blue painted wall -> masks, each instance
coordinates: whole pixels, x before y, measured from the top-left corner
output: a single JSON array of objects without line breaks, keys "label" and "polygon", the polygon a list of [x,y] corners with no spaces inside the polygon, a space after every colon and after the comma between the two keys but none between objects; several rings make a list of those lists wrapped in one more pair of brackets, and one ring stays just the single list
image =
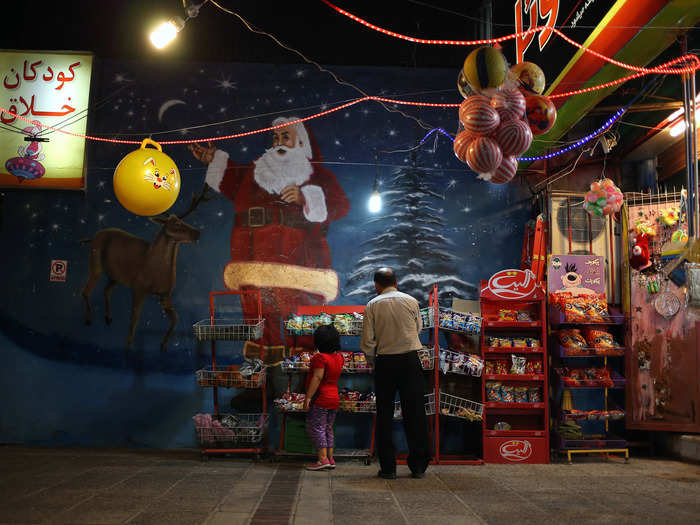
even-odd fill
[{"label": "blue painted wall", "polygon": [[[112,297],[113,324],[104,325],[103,280],[93,292],[94,323],[84,327],[82,300],[78,294],[88,274],[88,249],[78,241],[105,227],[118,227],[148,239],[156,235],[157,226],[124,210],[115,199],[110,180],[117,162],[134,147],[92,142],[88,146],[87,193],[21,191],[5,193],[0,234],[4,257],[0,258],[0,350],[5,364],[0,369],[0,443],[180,447],[195,446],[191,415],[211,409],[211,392],[197,387],[193,371],[208,364],[209,348],[194,341],[191,325],[208,315],[208,291],[222,289],[222,269],[228,261],[230,233],[234,215],[230,202],[220,197],[201,205],[187,220],[202,231],[199,244],[180,246],[177,281],[172,297],[180,320],[165,354],[158,347],[168,323],[155,299],[146,301],[132,351],[124,350],[131,305],[130,291],[118,286]],[[89,131],[106,136],[126,135],[139,140],[150,134],[155,140],[196,139],[254,129],[268,125],[276,115],[304,116],[358,96],[352,89],[336,84],[329,76],[308,66],[172,63],[149,64],[97,62]],[[454,157],[449,139],[438,137],[436,143],[432,138],[416,151],[415,163],[425,173],[425,184],[440,197],[430,203],[445,225],[441,234],[454,260],[454,278],[472,284],[500,269],[519,265],[523,225],[529,217],[528,191],[517,180],[503,187],[482,182]],[[412,120],[385,110],[377,103],[365,102],[309,123],[328,166],[352,201],[349,215],[332,224],[328,238],[334,267],[340,276],[341,292],[336,304],[355,304],[365,299],[346,295],[354,288],[346,283],[364,253],[360,246],[388,225],[370,221],[367,204],[375,174],[374,151],[410,149],[426,132]],[[455,103],[455,71],[440,70],[337,67],[338,74],[372,94]],[[205,170],[182,145],[165,148],[182,172],[182,189],[174,211],[187,207],[191,193],[202,187]],[[258,157],[271,142],[267,135],[257,135],[217,144],[237,162],[246,163]],[[457,121],[456,110],[399,108],[403,111],[454,133]],[[412,164],[409,153],[380,154],[379,178],[387,188],[398,168]],[[355,430],[350,419],[339,427],[340,446],[361,446],[367,432]],[[68,282],[49,283],[50,260],[68,259]],[[170,107],[159,121],[158,109],[171,98],[186,102]],[[279,422],[274,417],[271,435],[274,444]],[[216,126],[197,129],[196,125],[227,120]],[[279,376],[271,382],[279,390],[285,382]],[[234,359],[235,347],[225,351]]]}]

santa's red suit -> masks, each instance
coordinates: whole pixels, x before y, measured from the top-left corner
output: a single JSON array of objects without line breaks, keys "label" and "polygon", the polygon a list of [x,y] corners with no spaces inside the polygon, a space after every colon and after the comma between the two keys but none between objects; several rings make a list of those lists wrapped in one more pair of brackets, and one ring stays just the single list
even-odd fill
[{"label": "santa's red suit", "polygon": [[[217,150],[207,170],[206,182],[232,201],[235,213],[235,221],[230,240],[231,261],[224,270],[224,281],[227,288],[233,290],[260,289],[262,297],[262,315],[265,320],[263,345],[283,345],[283,340],[280,321],[296,311],[299,305],[326,304],[338,296],[338,276],[331,268],[330,251],[326,239],[330,221],[344,217],[349,212],[349,200],[331,172],[318,163],[306,165],[310,173],[296,172],[273,177],[255,168],[262,158],[247,165],[235,165],[224,151]],[[280,190],[291,185],[299,186],[305,202],[304,206],[284,202],[280,195]],[[241,297],[244,318],[257,318],[257,302],[252,295]],[[313,162],[322,160],[317,146],[307,129]]]}]

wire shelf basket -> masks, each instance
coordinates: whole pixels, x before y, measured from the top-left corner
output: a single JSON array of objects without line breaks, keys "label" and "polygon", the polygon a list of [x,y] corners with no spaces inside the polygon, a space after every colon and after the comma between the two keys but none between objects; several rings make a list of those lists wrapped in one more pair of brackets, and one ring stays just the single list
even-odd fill
[{"label": "wire shelf basket", "polygon": [[376,402],[374,399],[360,400],[356,400],[342,399],[341,397],[340,403],[339,410],[344,412],[359,413],[376,413]]},{"label": "wire shelf basket", "polygon": [[430,328],[434,326],[434,307],[429,307],[427,308],[423,308],[419,310],[421,316],[423,328],[424,329]]},{"label": "wire shelf basket", "polygon": [[442,392],[440,392],[439,405],[441,414],[443,415],[466,419],[470,421],[481,421],[483,417],[483,413],[484,405],[470,400]]},{"label": "wire shelf basket", "polygon": [[211,418],[206,420],[212,425],[205,424],[203,419],[195,420],[195,430],[198,442],[202,446],[218,446],[226,449],[229,445],[252,444],[260,443],[263,439],[270,415],[266,413],[251,413],[249,414],[212,414]]},{"label": "wire shelf basket", "polygon": [[213,324],[209,318],[198,322],[193,325],[195,338],[201,341],[223,340],[240,341],[256,340],[262,338],[263,333],[264,319],[214,319]]},{"label": "wire shelf basket", "polygon": [[250,388],[248,389],[261,388],[265,383],[266,375],[265,370],[249,375],[243,375],[240,370],[214,369],[210,368],[196,371],[196,375],[199,386],[208,387],[239,388]]},{"label": "wire shelf basket", "polygon": [[481,377],[484,366],[484,361],[480,357],[473,354],[468,354],[440,349],[440,370],[444,373],[451,373],[477,377]]},{"label": "wire shelf basket", "polygon": [[[432,392],[425,395],[425,412],[427,416],[435,415],[435,394],[436,393]],[[402,419],[402,413],[400,401],[395,401],[394,412],[394,419]]]},{"label": "wire shelf basket", "polygon": [[423,349],[418,351],[418,356],[420,360],[423,370],[434,370],[434,351],[431,349]]}]

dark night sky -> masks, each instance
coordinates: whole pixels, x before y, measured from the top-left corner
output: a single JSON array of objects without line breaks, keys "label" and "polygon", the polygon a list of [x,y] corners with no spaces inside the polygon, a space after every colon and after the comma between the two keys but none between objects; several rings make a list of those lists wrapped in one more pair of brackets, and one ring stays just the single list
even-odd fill
[{"label": "dark night sky", "polygon": [[[147,40],[148,30],[164,19],[185,14],[180,0],[79,0],[59,2],[8,2],[3,5],[3,19],[11,21],[0,36],[0,47],[13,49],[78,50],[93,51],[99,58],[134,59],[162,58],[202,62],[243,62],[300,63],[299,57],[279,47],[266,37],[249,32],[238,19],[219,10],[211,4],[205,5],[197,18],[190,20],[175,42],[164,51],[155,51]],[[318,0],[276,1],[260,1],[220,0],[220,4],[239,13],[255,26],[267,31],[321,63],[329,64],[437,67],[458,67],[464,59],[464,49],[451,47],[417,46],[376,33],[350,21],[335,12]],[[378,24],[400,32],[428,37],[464,39],[476,37],[480,2],[388,0],[350,2],[339,0],[338,4]],[[494,0],[494,4],[508,5],[512,11],[512,0]],[[467,16],[458,16],[445,10],[463,13]]]}]

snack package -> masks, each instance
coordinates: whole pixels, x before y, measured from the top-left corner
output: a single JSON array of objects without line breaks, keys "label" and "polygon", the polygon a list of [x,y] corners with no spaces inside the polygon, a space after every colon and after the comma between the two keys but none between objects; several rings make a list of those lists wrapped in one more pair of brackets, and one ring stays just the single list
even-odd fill
[{"label": "snack package", "polygon": [[288,332],[294,335],[301,335],[303,327],[303,317],[298,315],[293,314],[288,318],[287,329]]},{"label": "snack package", "polygon": [[591,307],[596,313],[597,318],[601,318],[600,322],[604,322],[609,316],[609,310],[608,312],[607,302],[605,294],[599,294],[592,297],[591,302]]},{"label": "snack package", "polygon": [[598,349],[613,349],[621,347],[614,340],[613,335],[604,330],[591,328],[586,328],[584,333],[589,346]]},{"label": "snack package", "polygon": [[[580,330],[575,328],[563,329],[558,331],[558,337],[561,345],[567,350],[567,354],[576,353],[586,353],[587,343]],[[570,353],[569,350],[575,351]]]},{"label": "snack package", "polygon": [[442,310],[441,308],[439,315],[439,326],[442,328],[453,329],[453,315],[452,311],[448,310]]},{"label": "snack package", "polygon": [[502,400],[501,395],[501,383],[499,382],[490,381],[485,383],[486,396],[487,400],[493,402],[499,402]]},{"label": "snack package", "polygon": [[485,364],[483,360],[478,356],[471,354],[468,358],[464,366],[465,371],[470,375],[477,377],[481,376],[483,369]]},{"label": "snack package", "polygon": [[511,343],[512,347],[522,348],[526,347],[526,338],[522,337],[513,337],[515,338],[511,338]]},{"label": "snack package", "polygon": [[498,317],[500,321],[516,321],[517,319],[517,313],[515,310],[505,309],[500,309],[498,312]]},{"label": "snack package", "polygon": [[588,314],[589,302],[584,295],[574,296],[567,294],[569,297],[562,297],[564,309],[565,319],[567,323],[583,323],[588,322],[589,318]]},{"label": "snack package", "polygon": [[514,396],[514,401],[520,403],[524,403],[528,402],[529,397],[528,396],[528,386],[517,386],[513,388]]},{"label": "snack package", "polygon": [[543,362],[540,360],[534,360],[529,362],[532,364],[534,374],[543,374]]},{"label": "snack package", "polygon": [[489,375],[495,374],[495,362],[491,361],[485,361],[483,370],[484,374]]},{"label": "snack package", "polygon": [[496,360],[495,374],[503,375],[508,374],[508,364],[507,360]]},{"label": "snack package", "polygon": [[314,327],[313,326],[313,316],[305,315],[303,316],[302,327],[302,334],[304,335],[308,335],[313,334]]},{"label": "snack package", "polygon": [[518,356],[512,353],[511,358],[512,365],[511,363],[510,374],[524,374],[526,366],[527,358],[523,356]]},{"label": "snack package", "polygon": [[542,387],[538,386],[532,386],[527,388],[528,401],[532,403],[538,403],[542,402],[543,398],[542,393]]},{"label": "snack package", "polygon": [[420,313],[423,327],[429,327],[433,326],[433,323],[432,312],[430,308],[423,308],[425,309],[420,309]]},{"label": "snack package", "polygon": [[354,368],[353,363],[353,353],[351,352],[342,351],[338,353],[343,357],[343,361],[344,361],[343,367],[347,369],[351,369]]},{"label": "snack package", "polygon": [[504,402],[514,402],[514,387],[511,385],[501,385],[501,400]]},{"label": "snack package", "polygon": [[525,374],[530,375],[531,375],[535,374],[534,367],[534,361],[528,360],[525,366]]},{"label": "snack package", "polygon": [[525,311],[518,311],[516,314],[516,320],[525,322],[525,321],[529,322],[533,321],[533,319],[529,312]]},{"label": "snack package", "polygon": [[540,344],[539,339],[533,338],[526,338],[526,347],[533,348],[539,348]]},{"label": "snack package", "polygon": [[361,352],[354,352],[353,355],[353,364],[355,369],[367,369],[368,365],[365,354]]},{"label": "snack package", "polygon": [[464,332],[468,331],[467,328],[467,314],[458,312],[452,312],[452,319],[453,329]]}]

